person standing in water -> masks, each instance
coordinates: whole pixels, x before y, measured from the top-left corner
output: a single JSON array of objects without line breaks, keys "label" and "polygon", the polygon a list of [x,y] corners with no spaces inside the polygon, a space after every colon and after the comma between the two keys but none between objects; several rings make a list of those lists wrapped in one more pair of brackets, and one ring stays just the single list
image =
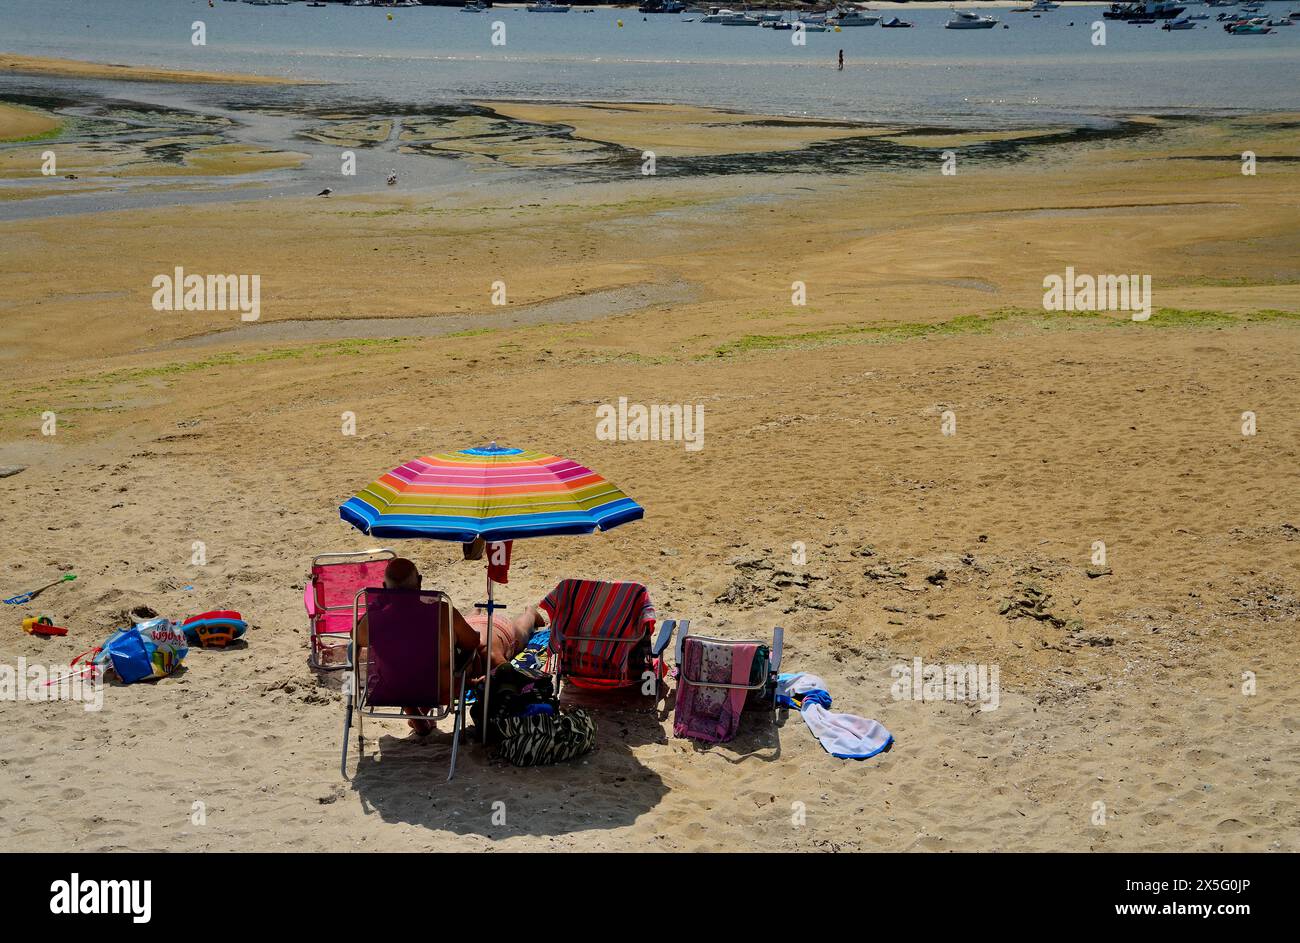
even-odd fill
[{"label": "person standing in water", "polygon": [[844,67],[844,54],[843,49],[840,49],[838,55],[838,71],[843,71]]}]

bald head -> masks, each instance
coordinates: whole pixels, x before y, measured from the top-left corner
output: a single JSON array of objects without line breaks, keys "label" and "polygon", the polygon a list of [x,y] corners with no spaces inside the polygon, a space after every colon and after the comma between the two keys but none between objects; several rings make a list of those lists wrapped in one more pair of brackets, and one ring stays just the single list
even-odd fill
[{"label": "bald head", "polygon": [[392,589],[418,590],[421,585],[421,577],[418,570],[413,562],[405,558],[395,558],[389,561],[385,569],[384,582],[385,588]]}]

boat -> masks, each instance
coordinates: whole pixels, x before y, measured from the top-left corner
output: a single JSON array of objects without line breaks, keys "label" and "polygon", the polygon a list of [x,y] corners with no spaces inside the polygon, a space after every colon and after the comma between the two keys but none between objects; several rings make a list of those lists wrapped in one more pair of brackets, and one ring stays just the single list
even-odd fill
[{"label": "boat", "polygon": [[827,22],[833,26],[848,27],[864,27],[877,25],[882,20],[880,16],[852,8],[837,8],[835,12],[827,17]]},{"label": "boat", "polygon": [[464,6],[460,8],[459,12],[472,13],[482,13],[487,11],[487,5],[480,0],[471,0],[471,2],[467,2]]},{"label": "boat", "polygon": [[982,16],[972,12],[963,10],[953,10],[954,18],[945,23],[945,29],[990,29],[998,25],[998,20],[992,17]]},{"label": "boat", "polygon": [[551,0],[539,0],[541,1],[530,5],[526,7],[527,12],[534,13],[569,13],[572,6],[553,3]]},{"label": "boat", "polygon": [[1170,0],[1141,0],[1141,2],[1114,3],[1101,14],[1106,19],[1127,21],[1142,20],[1169,20],[1179,18],[1187,7],[1175,3]]},{"label": "boat", "polygon": [[1010,12],[1017,13],[1037,13],[1050,12],[1058,8],[1061,4],[1047,0],[1035,0],[1029,6],[1013,8]]},{"label": "boat", "polygon": [[882,28],[913,28],[913,23],[904,21],[896,17],[891,17],[883,21],[880,24]]},{"label": "boat", "polygon": [[1179,18],[1174,20],[1167,20],[1160,28],[1166,31],[1183,30],[1191,30],[1197,28],[1195,23],[1186,18]]},{"label": "boat", "polygon": [[1295,25],[1295,20],[1287,18],[1281,19],[1271,19],[1267,21],[1267,25],[1271,27],[1287,27]]},{"label": "boat", "polygon": [[349,0],[347,5],[350,7],[370,7],[375,5],[373,0]]},{"label": "boat", "polygon": [[645,3],[638,7],[638,12],[645,14],[666,14],[681,13],[686,10],[685,4],[674,0],[657,0],[657,2],[651,2]]},{"label": "boat", "polygon": [[1227,32],[1234,35],[1261,35],[1271,33],[1272,29],[1257,19],[1226,23],[1223,28]]},{"label": "boat", "polygon": [[728,26],[759,26],[761,21],[757,18],[747,14],[736,14],[721,20],[721,25]]},{"label": "boat", "polygon": [[726,8],[720,8],[714,7],[705,15],[699,18],[698,22],[705,23],[720,23],[729,18],[740,15],[734,11]]}]

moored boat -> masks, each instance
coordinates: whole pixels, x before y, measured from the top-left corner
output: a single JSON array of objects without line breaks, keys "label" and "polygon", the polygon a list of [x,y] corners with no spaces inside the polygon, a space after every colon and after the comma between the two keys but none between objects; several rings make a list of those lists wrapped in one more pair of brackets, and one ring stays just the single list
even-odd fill
[{"label": "moored boat", "polygon": [[945,23],[945,29],[991,29],[997,25],[998,20],[992,17],[978,15],[970,11],[960,10],[953,10],[954,18]]},{"label": "moored boat", "polygon": [[1103,18],[1123,21],[1170,20],[1179,18],[1187,8],[1167,0],[1143,0],[1139,2],[1114,3],[1102,13]]}]

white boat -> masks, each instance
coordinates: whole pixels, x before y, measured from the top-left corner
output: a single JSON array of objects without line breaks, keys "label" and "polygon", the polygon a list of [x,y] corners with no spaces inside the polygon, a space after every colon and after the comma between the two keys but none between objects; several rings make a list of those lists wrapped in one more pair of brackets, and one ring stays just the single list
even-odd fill
[{"label": "white boat", "polygon": [[1058,8],[1061,4],[1047,0],[1035,0],[1029,6],[1013,8],[1010,12],[1020,13],[1024,12],[1033,13],[1039,13],[1050,12]]},{"label": "white boat", "polygon": [[954,18],[945,23],[945,29],[990,29],[998,25],[998,20],[992,17],[982,16],[969,11],[959,10],[953,10]]},{"label": "white boat", "polygon": [[479,13],[486,12],[488,8],[481,0],[473,0],[460,8],[459,12],[474,13]]},{"label": "white boat", "polygon": [[351,7],[367,7],[374,6],[374,0],[349,0],[347,5]]},{"label": "white boat", "polygon": [[1197,28],[1196,24],[1187,18],[1180,18],[1173,20],[1169,20],[1164,23],[1161,28],[1166,31],[1185,30],[1192,30]]},{"label": "white boat", "polygon": [[540,0],[540,2],[530,5],[526,7],[527,12],[534,13],[568,13],[571,9],[570,5],[555,4],[549,0]]},{"label": "white boat", "polygon": [[880,16],[853,9],[855,10],[838,10],[832,17],[828,17],[827,22],[842,27],[867,27],[876,25],[882,20]]},{"label": "white boat", "polygon": [[720,21],[723,26],[757,26],[761,25],[761,21],[757,18],[746,14],[736,14]]},{"label": "white boat", "polygon": [[697,19],[700,23],[720,23],[729,18],[735,17],[741,15],[734,11],[727,8],[710,8],[709,13]]}]

